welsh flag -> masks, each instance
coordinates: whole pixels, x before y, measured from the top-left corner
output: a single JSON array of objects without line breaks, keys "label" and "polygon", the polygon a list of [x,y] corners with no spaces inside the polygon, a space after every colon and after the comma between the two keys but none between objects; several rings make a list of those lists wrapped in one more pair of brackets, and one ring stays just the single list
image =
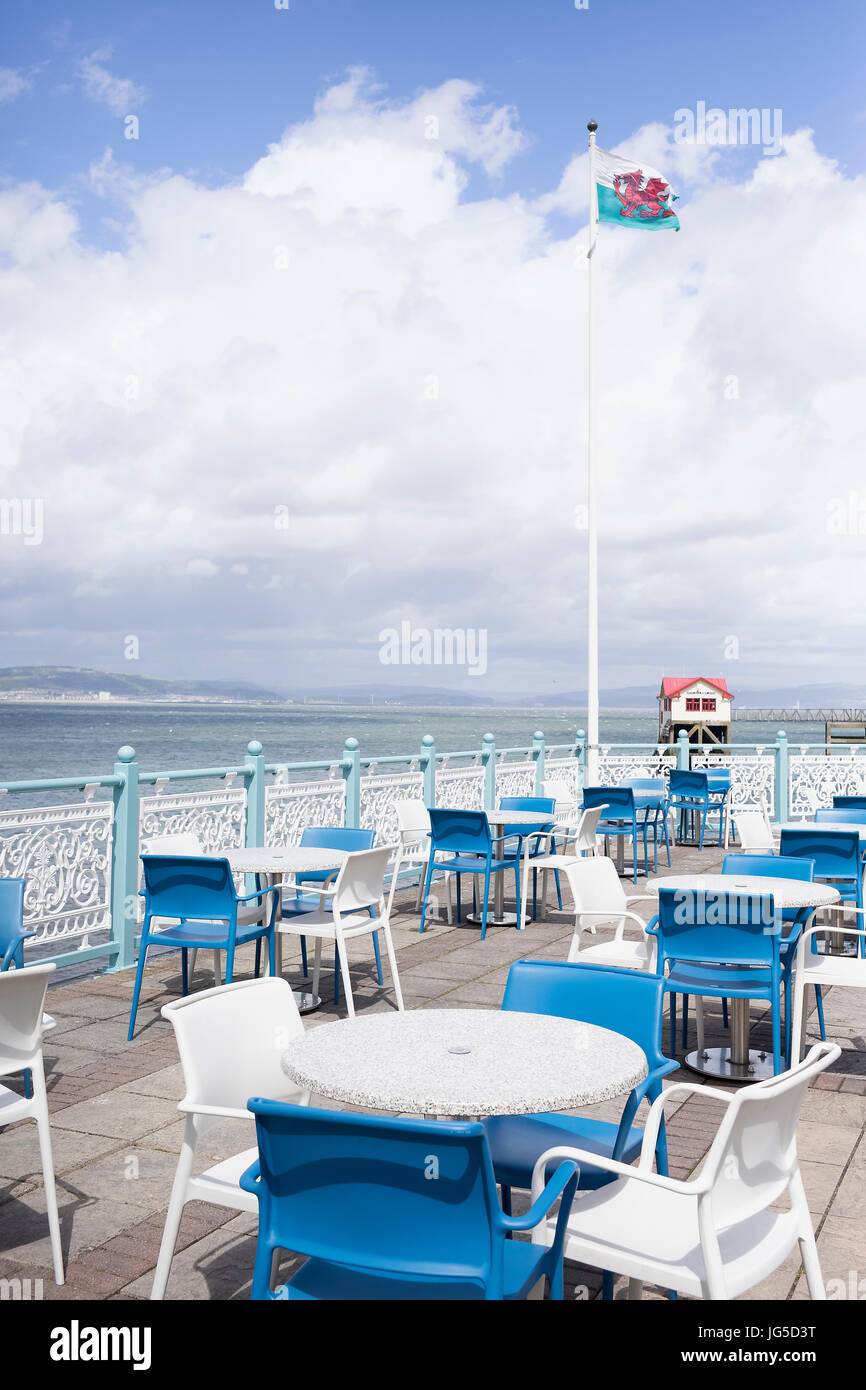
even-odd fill
[{"label": "welsh flag", "polygon": [[679,229],[679,221],[671,206],[677,196],[659,172],[649,165],[639,165],[634,160],[613,154],[596,147],[594,153],[599,222],[652,229],[665,228]]}]

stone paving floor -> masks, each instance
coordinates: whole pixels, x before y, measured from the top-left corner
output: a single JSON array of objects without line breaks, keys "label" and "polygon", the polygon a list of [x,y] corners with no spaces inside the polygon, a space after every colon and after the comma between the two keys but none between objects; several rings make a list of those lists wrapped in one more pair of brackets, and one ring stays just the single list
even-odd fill
[{"label": "stone paving floor", "polygon": [[[27,1122],[0,1130],[0,1280],[41,1280],[44,1298],[147,1300],[184,1124],[175,1108],[184,1088],[172,1029],[160,1016],[160,1006],[180,994],[179,955],[163,955],[147,968],[135,1040],[126,1042],[133,972],[62,982],[50,991],[48,1007],[58,1026],[45,1037],[45,1055],[67,1283],[59,1289],[53,1283],[36,1128]],[[801,1167],[818,1238],[823,1272],[831,1297],[866,1297],[866,1037],[866,1000],[859,991],[837,989],[826,994],[827,1035],[844,1048],[833,1072],[822,1075],[807,1097],[799,1132]],[[573,919],[551,902],[547,920],[529,924],[522,934],[511,928],[491,929],[482,944],[478,927],[449,927],[443,917],[419,936],[412,889],[398,896],[392,925],[406,1008],[499,1007],[510,964],[520,957],[566,959]],[[255,1217],[196,1202],[186,1207],[168,1287],[168,1299],[247,1299],[255,1248]],[[711,1142],[724,1106],[699,1092],[668,1110],[668,1138],[672,1176],[685,1178],[695,1171]],[[386,966],[384,988],[377,985],[368,938],[349,947],[358,1012],[393,1007]],[[234,1121],[210,1132],[197,1155],[200,1169],[255,1143],[253,1126]],[[807,1299],[798,1256],[793,1253],[783,1268],[748,1296],[766,1299]],[[601,1287],[598,1272],[567,1264],[567,1297],[596,1298]],[[718,870],[717,850],[674,850],[674,869],[685,872]],[[333,975],[322,972],[323,1007],[304,1021],[311,1028],[345,1015],[344,1005],[333,1007]],[[752,1005],[752,1045],[769,1045],[770,1030],[764,1006]],[[720,1012],[708,1010],[707,1043],[724,1043]],[[211,986],[210,957],[200,954],[193,986]],[[593,1108],[592,1113],[618,1119],[622,1100]],[[252,950],[239,954],[238,979],[252,970]],[[300,962],[286,951],[285,969],[290,978]],[[700,1081],[693,1073],[680,1070],[669,1081]],[[808,1037],[818,1037],[810,1014]],[[662,1297],[648,1287],[645,1297]]]}]

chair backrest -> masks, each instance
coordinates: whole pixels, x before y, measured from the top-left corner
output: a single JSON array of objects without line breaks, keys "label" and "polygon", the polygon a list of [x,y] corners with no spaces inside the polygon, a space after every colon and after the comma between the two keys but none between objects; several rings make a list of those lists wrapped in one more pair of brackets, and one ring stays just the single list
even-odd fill
[{"label": "chair backrest", "polygon": [[158,917],[199,919],[211,917],[219,919],[231,917],[236,907],[237,896],[228,859],[165,855],[141,855],[145,879],[146,911]]},{"label": "chair backrest", "polygon": [[862,810],[866,810],[866,796],[862,795],[839,794],[833,796],[833,808],[856,808]]},{"label": "chair backrest", "polygon": [[[625,893],[613,860],[602,855],[596,857],[576,859],[563,865],[562,871],[566,876],[574,902],[578,927],[581,912],[610,912],[612,920],[627,909]],[[599,919],[594,919],[585,925],[596,925]]]},{"label": "chair backrest", "polygon": [[20,939],[23,932],[24,894],[26,878],[0,878],[0,970],[5,970],[11,965],[21,968],[23,964],[23,944]]},{"label": "chair backrest", "polygon": [[150,837],[142,842],[142,852],[147,854],[162,855],[178,855],[187,857],[204,855],[205,851],[199,838],[192,832],[180,832]]},{"label": "chair backrest", "polygon": [[708,795],[709,783],[707,771],[697,770],[685,770],[671,769],[668,789],[670,797],[681,796],[689,798],[705,799]]},{"label": "chair backrest", "polygon": [[378,904],[383,897],[384,878],[388,861],[395,847],[385,846],[379,848],[350,853],[340,869],[333,886],[332,905],[341,914]]},{"label": "chair backrest", "polygon": [[860,871],[859,834],[857,830],[847,831],[837,831],[807,828],[801,829],[783,829],[780,838],[780,852],[782,856],[811,858],[814,862],[814,879],[857,879]]},{"label": "chair backrest", "polygon": [[486,815],[483,811],[461,810],[446,808],[429,808],[431,841],[437,850],[460,853],[464,852],[486,854],[490,853],[492,842],[490,826]]},{"label": "chair backrest", "polygon": [[0,973],[0,1076],[28,1069],[42,1048],[42,1017],[48,983],[56,968],[53,962]]},{"label": "chair backrest", "polygon": [[774,846],[773,834],[766,812],[763,808],[743,808],[731,813],[742,849],[757,850],[772,850]]},{"label": "chair backrest", "polygon": [[577,799],[577,794],[567,782],[556,780],[545,780],[542,785],[542,794],[548,798],[553,798],[555,806],[572,807],[576,805]]},{"label": "chair backrest", "polygon": [[776,911],[772,894],[659,888],[658,953],[659,969],[662,974],[666,960],[715,964],[742,964],[751,966],[778,967],[782,918]]},{"label": "chair backrest", "polygon": [[375,843],[376,833],[375,829],[368,829],[337,827],[305,827],[301,835],[300,844],[305,847],[343,850],[351,853],[371,849]]},{"label": "chair backrest", "polygon": [[626,787],[630,787],[634,790],[653,791],[664,791],[665,787],[665,778],[641,777],[621,779],[620,786]]},{"label": "chair backrest", "polygon": [[302,1094],[281,1069],[281,1055],[287,1046],[304,1032],[295,997],[286,979],[275,976],[246,980],[189,995],[166,1004],[160,1012],[174,1027],[186,1088],[181,1107],[186,1110],[209,1107],[232,1110],[246,1116],[247,1101],[252,1093],[279,1099]]},{"label": "chair backrest", "polygon": [[403,799],[394,802],[394,810],[401,835],[404,840],[410,840],[426,838],[430,829],[430,819],[428,809],[424,802],[418,799]]},{"label": "chair backrest", "polygon": [[812,1048],[804,1060],[781,1074],[740,1090],[732,1100],[703,1163],[702,1178],[710,1181],[712,1222],[717,1230],[745,1221],[779,1200],[798,1170],[796,1135],[801,1107],[811,1081],[841,1054],[836,1044],[822,1044]]},{"label": "chair backrest", "polygon": [[597,806],[607,806],[611,819],[633,817],[635,813],[635,800],[633,788],[628,787],[602,786],[584,787],[583,796],[583,806],[585,810]]},{"label": "chair backrest", "polygon": [[582,850],[589,849],[594,850],[598,823],[603,813],[606,809],[606,805],[599,805],[584,810],[581,814],[576,827],[573,848],[575,854],[579,854]]},{"label": "chair backrest", "polygon": [[847,806],[834,808],[825,808],[816,810],[814,818],[816,823],[828,822],[837,824],[844,823],[861,824],[866,823],[866,807]]},{"label": "chair backrest", "polygon": [[652,1069],[666,1061],[659,1048],[665,992],[663,976],[639,971],[577,962],[572,963],[537,960],[519,960],[512,965],[508,975],[502,1006],[503,1010],[543,1014],[583,1021],[627,1036],[643,1050]]},{"label": "chair backrest", "polygon": [[487,1288],[497,1282],[494,1236],[499,1206],[493,1170],[481,1124],[397,1119],[289,1105],[253,1098],[248,1105],[256,1119],[261,1172],[260,1227],[272,1233],[276,1243],[297,1253],[375,1272],[469,1282]]},{"label": "chair backrest", "polygon": [[502,796],[499,801],[499,809],[538,811],[546,813],[553,813],[555,805],[555,798],[548,796]]},{"label": "chair backrest", "polygon": [[722,871],[723,875],[747,875],[751,877],[787,878],[812,882],[814,875],[814,864],[812,860],[796,858],[786,858],[780,855],[761,855],[727,854],[723,860]]}]

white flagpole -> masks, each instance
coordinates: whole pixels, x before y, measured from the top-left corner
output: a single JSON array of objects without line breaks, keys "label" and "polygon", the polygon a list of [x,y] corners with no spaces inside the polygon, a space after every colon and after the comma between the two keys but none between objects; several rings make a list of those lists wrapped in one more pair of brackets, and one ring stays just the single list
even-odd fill
[{"label": "white flagpole", "polygon": [[588,124],[589,138],[589,244],[587,254],[587,339],[586,440],[587,552],[587,681],[588,701],[586,767],[586,783],[591,785],[597,781],[599,737],[598,606],[598,577],[596,495],[593,459],[594,402],[593,397],[594,342],[593,323],[593,266],[597,240],[598,212],[595,173],[595,151],[597,123],[591,120]]}]

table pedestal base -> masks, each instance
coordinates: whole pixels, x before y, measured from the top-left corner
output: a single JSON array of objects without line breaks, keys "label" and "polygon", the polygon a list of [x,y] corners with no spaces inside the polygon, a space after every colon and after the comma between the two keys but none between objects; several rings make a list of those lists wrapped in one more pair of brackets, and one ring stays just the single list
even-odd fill
[{"label": "table pedestal base", "polygon": [[[493,926],[508,926],[513,927],[517,925],[518,918],[516,913],[504,912],[498,916],[488,911],[487,922],[488,927]],[[481,926],[483,918],[481,912],[463,913],[463,922],[453,924],[458,927],[464,925]]]},{"label": "table pedestal base", "polygon": [[293,994],[297,1005],[299,1014],[303,1015],[311,1013],[318,1009],[322,1003],[321,997],[308,991],[303,991],[293,990]]},{"label": "table pedestal base", "polygon": [[706,1048],[701,1052],[693,1051],[684,1058],[684,1065],[701,1075],[732,1082],[749,1083],[758,1082],[773,1076],[773,1059],[770,1054],[751,1051],[747,1054],[747,1062],[735,1062],[731,1060],[732,1049],[727,1047],[717,1048]]}]

